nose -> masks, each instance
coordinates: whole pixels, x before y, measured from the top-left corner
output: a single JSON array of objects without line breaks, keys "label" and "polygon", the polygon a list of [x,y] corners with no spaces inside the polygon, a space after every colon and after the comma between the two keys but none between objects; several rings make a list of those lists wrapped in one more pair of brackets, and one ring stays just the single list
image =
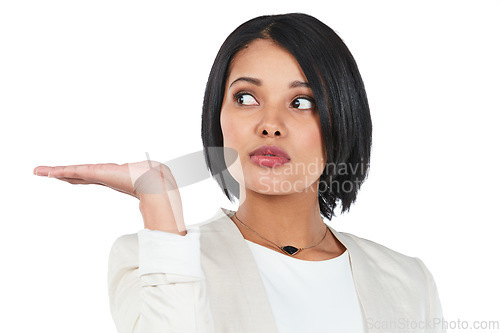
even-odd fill
[{"label": "nose", "polygon": [[279,116],[280,111],[275,108],[272,110],[263,110],[263,116],[259,125],[257,129],[257,134],[262,137],[266,138],[271,137],[278,138],[287,136],[286,126],[282,121],[280,114]]},{"label": "nose", "polygon": [[[276,130],[274,133],[275,136],[280,136],[280,134],[281,134],[279,130]],[[268,133],[266,129],[264,129],[262,133],[264,135],[268,135]]]}]

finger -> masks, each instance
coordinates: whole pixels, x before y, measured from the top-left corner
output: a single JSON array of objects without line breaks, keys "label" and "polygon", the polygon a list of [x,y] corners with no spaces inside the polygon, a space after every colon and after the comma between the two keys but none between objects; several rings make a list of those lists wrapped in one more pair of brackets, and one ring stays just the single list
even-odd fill
[{"label": "finger", "polygon": [[87,179],[86,174],[88,177],[89,169],[89,164],[83,165],[58,166],[50,166],[39,166],[34,169],[34,173],[39,176],[46,176],[52,178],[74,178]]},{"label": "finger", "polygon": [[46,166],[38,166],[34,168],[33,173],[34,174],[38,176],[48,176],[49,171],[53,168],[52,167]]},{"label": "finger", "polygon": [[109,177],[110,172],[115,172],[114,168],[117,167],[117,164],[109,163],[104,164],[84,164],[80,165],[58,166],[51,167],[49,166],[39,166],[34,169],[34,174],[41,176],[46,176],[52,178],[66,178],[86,180],[90,183],[106,183],[106,181]]},{"label": "finger", "polygon": [[120,165],[112,163],[107,163],[103,164],[89,164],[62,166],[56,166],[52,167],[46,166],[39,166],[34,169],[34,174],[41,176],[45,176],[65,181],[72,184],[93,184],[102,185],[123,193],[137,197],[133,192],[133,186],[128,173],[128,169],[126,165]]}]

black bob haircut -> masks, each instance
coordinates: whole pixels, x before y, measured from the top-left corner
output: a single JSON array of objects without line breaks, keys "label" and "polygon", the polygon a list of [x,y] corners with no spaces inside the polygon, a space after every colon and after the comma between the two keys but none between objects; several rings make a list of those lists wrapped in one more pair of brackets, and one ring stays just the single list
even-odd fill
[{"label": "black bob haircut", "polygon": [[330,220],[335,215],[334,210],[340,200],[342,205],[341,213],[348,211],[368,173],[372,140],[372,126],[368,102],[363,82],[354,59],[347,47],[340,38],[331,28],[312,16],[300,13],[260,16],[243,23],[227,37],[216,57],[209,76],[204,97],[202,117],[202,137],[205,158],[208,168],[229,200],[234,203],[234,197],[239,198],[239,185],[227,172],[222,149],[209,150],[209,147],[223,147],[223,137],[220,122],[220,116],[230,64],[237,53],[256,39],[270,39],[291,53],[296,59],[303,71],[313,92],[320,119],[323,139],[326,147],[327,159],[325,168],[320,178],[318,196],[321,215]]}]

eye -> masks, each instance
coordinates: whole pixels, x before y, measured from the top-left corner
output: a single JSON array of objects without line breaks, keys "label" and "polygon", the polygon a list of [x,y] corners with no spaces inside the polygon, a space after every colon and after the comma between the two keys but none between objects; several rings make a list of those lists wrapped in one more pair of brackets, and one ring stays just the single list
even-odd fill
[{"label": "eye", "polygon": [[314,102],[309,98],[303,97],[299,97],[301,98],[297,98],[292,101],[291,105],[293,108],[297,108],[301,110],[305,110],[312,109],[314,106]]},{"label": "eye", "polygon": [[243,105],[248,105],[246,106],[253,105],[259,105],[253,96],[247,93],[240,93],[235,95],[235,99],[238,104]]}]

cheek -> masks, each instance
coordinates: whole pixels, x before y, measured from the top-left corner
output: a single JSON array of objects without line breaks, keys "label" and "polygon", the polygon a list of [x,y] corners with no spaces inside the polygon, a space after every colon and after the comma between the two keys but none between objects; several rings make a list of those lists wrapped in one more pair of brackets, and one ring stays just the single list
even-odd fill
[{"label": "cheek", "polygon": [[231,121],[230,117],[227,116],[227,112],[224,112],[224,110],[221,111],[220,121],[221,129],[223,137],[224,146],[229,146],[227,145],[233,142],[232,134],[235,133],[235,125],[233,121]]},{"label": "cheek", "polygon": [[240,157],[238,151],[239,143],[238,145],[237,128],[237,124],[235,120],[228,116],[228,111],[224,112],[222,108],[220,118],[220,124],[223,137],[223,141],[224,153],[224,157],[226,165],[228,171],[231,175],[238,183],[243,184],[244,182],[244,175]]},{"label": "cheek", "polygon": [[312,126],[306,130],[303,129],[302,134],[297,142],[301,147],[302,154],[300,164],[302,168],[299,170],[305,170],[300,172],[300,177],[307,177],[311,179],[315,179],[321,175],[326,164],[326,157],[325,150],[321,133],[316,126]]},{"label": "cheek", "polygon": [[311,130],[306,132],[304,136],[301,138],[304,145],[308,146],[308,157],[314,157],[324,159],[326,158],[326,152],[323,141],[322,135],[320,130],[316,128],[312,128]]},{"label": "cheek", "polygon": [[315,145],[317,148],[317,154],[320,156],[324,163],[326,163],[327,156],[325,143],[324,142],[321,127],[318,123],[317,129],[315,133],[315,139],[314,137]]},{"label": "cheek", "polygon": [[237,114],[230,109],[224,111],[224,108],[221,112],[220,121],[223,138],[223,142],[225,147],[230,147],[236,149],[244,149],[248,141],[251,136],[250,126],[247,120],[241,118],[243,117],[238,117]]}]

